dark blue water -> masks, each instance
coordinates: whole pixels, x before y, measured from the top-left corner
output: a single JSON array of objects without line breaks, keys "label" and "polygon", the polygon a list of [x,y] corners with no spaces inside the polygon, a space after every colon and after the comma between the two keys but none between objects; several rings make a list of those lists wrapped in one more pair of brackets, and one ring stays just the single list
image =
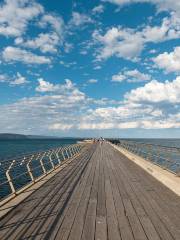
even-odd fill
[{"label": "dark blue water", "polygon": [[[35,152],[43,151],[54,148],[61,147],[66,145],[75,144],[80,139],[17,139],[15,140],[0,140],[0,164],[1,162],[0,169],[0,199],[10,194],[11,192],[10,187],[8,183],[6,183],[7,179],[5,173],[6,170],[9,165],[7,162],[8,159],[11,159],[11,161],[18,156],[23,156],[23,155]],[[29,175],[27,172],[26,165],[18,165],[12,169],[10,174],[12,178],[15,188],[18,189],[22,187],[26,184],[31,180]],[[32,163],[32,165],[33,169],[37,169],[33,172],[34,178],[38,177],[43,174],[39,161]],[[44,163],[46,163],[46,170],[49,170],[53,167],[50,165],[48,160],[44,159]]]},{"label": "dark blue water", "polygon": [[143,139],[125,139],[128,140],[135,141],[144,143],[148,143],[158,145],[169,147],[175,147],[180,148],[180,139],[145,139],[141,138]]},{"label": "dark blue water", "polygon": [[19,139],[15,140],[0,140],[0,159],[4,159],[14,157],[22,154],[29,153],[36,151],[46,150],[51,148],[55,148],[61,146],[72,144],[74,144],[79,140],[77,139]]}]

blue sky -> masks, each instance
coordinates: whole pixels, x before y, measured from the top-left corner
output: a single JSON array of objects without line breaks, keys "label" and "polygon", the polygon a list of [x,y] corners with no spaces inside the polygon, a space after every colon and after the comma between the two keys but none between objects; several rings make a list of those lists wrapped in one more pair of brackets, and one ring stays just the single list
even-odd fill
[{"label": "blue sky", "polygon": [[85,1],[81,0],[75,1],[66,0],[56,1],[0,0],[0,132],[64,136],[78,136],[82,137],[91,136],[120,137],[180,137],[180,131],[180,32],[180,2],[172,0],[101,0]]}]

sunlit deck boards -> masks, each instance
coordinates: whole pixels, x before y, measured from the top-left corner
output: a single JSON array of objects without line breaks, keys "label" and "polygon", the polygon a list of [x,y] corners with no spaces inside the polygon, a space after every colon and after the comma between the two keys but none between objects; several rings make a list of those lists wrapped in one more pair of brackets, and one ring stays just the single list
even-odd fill
[{"label": "sunlit deck boards", "polygon": [[103,143],[93,147],[81,156],[74,160],[65,168],[30,196],[22,203],[1,220],[0,237],[1,240],[22,239],[32,239],[85,240],[158,240],[180,240],[180,198],[139,167],[122,155],[107,143]]}]

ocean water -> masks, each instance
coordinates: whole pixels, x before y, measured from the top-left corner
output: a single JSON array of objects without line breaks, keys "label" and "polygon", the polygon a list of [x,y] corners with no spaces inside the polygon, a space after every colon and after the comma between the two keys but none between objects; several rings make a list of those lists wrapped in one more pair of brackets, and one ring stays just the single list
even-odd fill
[{"label": "ocean water", "polygon": [[[8,183],[6,183],[7,179],[5,173],[5,172],[9,165],[10,164],[6,161],[10,159],[11,161],[15,158],[19,156],[22,156],[30,153],[42,151],[54,148],[77,143],[78,139],[18,139],[14,140],[0,140],[0,200],[11,193],[10,187]],[[18,165],[18,166],[12,169],[11,174],[10,174],[13,180],[13,183],[17,190],[18,189],[19,189],[25,185],[29,182],[30,182],[30,177],[25,166],[23,164],[22,166]],[[43,174],[42,170],[41,168],[37,168],[33,173],[34,177],[37,177]],[[53,166],[47,164],[46,167],[48,171]],[[39,162],[38,160],[36,168],[38,166]]]},{"label": "ocean water", "polygon": [[173,147],[180,148],[180,138],[178,139],[142,139],[144,138],[140,139],[136,139],[135,138],[131,139],[125,139],[128,140],[135,141],[144,143],[148,143],[158,145],[169,147]]},{"label": "ocean water", "polygon": [[17,139],[15,140],[0,140],[0,160],[14,157],[20,155],[37,151],[45,150],[58,147],[77,143],[77,141],[80,139]]}]

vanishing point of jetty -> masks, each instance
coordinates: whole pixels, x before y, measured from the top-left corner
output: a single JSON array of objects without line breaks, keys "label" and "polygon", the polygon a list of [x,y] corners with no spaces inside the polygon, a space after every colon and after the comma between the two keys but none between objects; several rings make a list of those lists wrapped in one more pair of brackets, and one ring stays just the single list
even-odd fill
[{"label": "vanishing point of jetty", "polygon": [[[105,141],[98,142],[87,142],[39,153],[35,153],[4,163],[4,178],[6,181],[0,187],[9,188],[9,194],[0,201],[0,240],[22,239],[67,240],[180,240],[180,189],[179,166],[176,166],[176,172],[169,170],[165,167],[161,167],[157,164],[153,163],[150,159],[160,156],[163,149],[158,148],[156,153],[152,146],[147,146],[147,158],[140,156],[141,150],[139,144],[122,142],[120,146],[117,146]],[[173,153],[168,150],[167,157],[165,162],[167,166],[171,164],[169,156]],[[22,178],[24,173],[24,186],[20,186],[19,183],[15,178]],[[179,150],[176,149],[174,154],[180,155]],[[24,168],[24,172],[20,171],[20,168]],[[13,174],[16,168],[16,175]]]}]

